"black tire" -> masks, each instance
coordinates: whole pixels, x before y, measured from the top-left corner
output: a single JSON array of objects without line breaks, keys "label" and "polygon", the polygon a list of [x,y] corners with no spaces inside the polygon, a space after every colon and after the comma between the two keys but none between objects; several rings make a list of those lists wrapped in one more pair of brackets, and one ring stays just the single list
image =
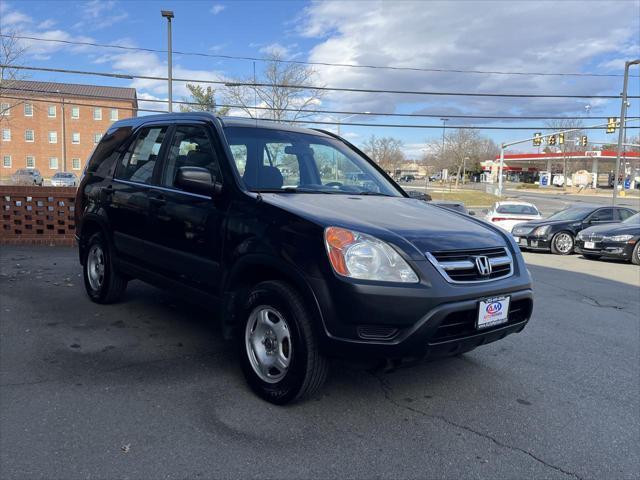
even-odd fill
[{"label": "black tire", "polygon": [[[573,236],[571,233],[564,231],[555,234],[551,241],[551,252],[558,255],[567,255],[572,254],[575,246],[575,241]],[[564,244],[565,239],[569,239],[571,245],[567,248]]]},{"label": "black tire", "polygon": [[[318,342],[312,322],[312,317],[299,294],[286,283],[279,281],[265,281],[255,286],[250,292],[240,314],[241,321],[238,337],[238,344],[243,372],[249,385],[256,394],[265,400],[274,404],[281,405],[307,397],[318,391],[325,381],[328,370],[328,361],[319,351]],[[288,368],[281,371],[275,370],[283,377],[264,381],[258,372],[259,368],[255,366],[257,355],[255,348],[251,346],[251,339],[258,328],[255,324],[255,313],[264,310],[275,311],[277,324],[282,317],[289,337],[275,346],[271,355],[277,355],[288,345],[286,349],[289,355]],[[264,345],[267,340],[263,339],[260,343]]]},{"label": "black tire", "polygon": [[602,256],[594,254],[582,253],[582,256],[587,259],[592,260],[597,260]]},{"label": "black tire", "polygon": [[[127,284],[127,279],[116,271],[114,264],[115,264],[112,252],[102,233],[99,232],[94,234],[89,239],[85,251],[83,265],[83,276],[86,291],[91,300],[97,303],[104,304],[114,303],[121,299],[125,291]],[[94,265],[94,261],[88,258],[99,251],[102,255],[102,279],[96,283]]]},{"label": "black tire", "polygon": [[632,257],[631,259],[632,263],[636,265],[640,265],[640,241],[638,241],[635,246],[632,253]]}]

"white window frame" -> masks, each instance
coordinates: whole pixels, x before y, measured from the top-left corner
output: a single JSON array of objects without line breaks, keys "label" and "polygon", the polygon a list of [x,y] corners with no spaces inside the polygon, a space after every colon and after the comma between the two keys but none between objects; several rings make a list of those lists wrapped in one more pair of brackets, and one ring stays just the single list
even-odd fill
[{"label": "white window frame", "polygon": [[[49,157],[49,169],[52,170],[58,170],[59,168],[59,164],[58,157]],[[55,162],[55,167],[52,166],[53,162],[54,160]]]},{"label": "white window frame", "polygon": [[103,120],[102,119],[102,109],[100,108],[94,108],[93,111],[93,119],[97,121]]},{"label": "white window frame", "polygon": [[48,140],[50,144],[58,144],[57,131],[49,131],[48,134]]},{"label": "white window frame", "polygon": [[[23,108],[25,118],[26,117],[33,117],[34,111],[33,104],[26,102]],[[28,114],[27,112],[27,108],[29,108],[30,112]]]},{"label": "white window frame", "polygon": [[2,131],[2,141],[5,142],[11,141],[11,130],[8,128],[3,128]]},{"label": "white window frame", "polygon": [[[56,105],[48,105],[47,110],[47,114],[48,118],[56,118],[57,114],[57,110]],[[51,110],[53,107],[53,115],[51,114]]]},{"label": "white window frame", "polygon": [[0,105],[0,111],[3,117],[4,116],[10,116],[11,106],[11,104],[2,102]]},{"label": "white window frame", "polygon": [[[72,144],[80,144],[80,133],[78,132],[72,132]],[[76,141],[76,137],[77,135],[77,139]]]},{"label": "white window frame", "polygon": [[[36,163],[35,156],[31,155],[27,155],[25,158],[25,165],[27,169],[34,169],[36,165]],[[30,158],[33,162],[33,165],[30,166],[29,164],[29,160]]]},{"label": "white window frame", "polygon": [[[26,129],[25,132],[25,142],[32,143],[35,141],[35,131],[32,129]],[[27,133],[30,132],[31,132],[31,139],[28,139],[27,137]]]},{"label": "white window frame", "polygon": [[[12,168],[12,159],[11,155],[3,155],[2,161],[3,163],[3,168]],[[5,163],[5,162],[8,158],[8,164]]]},{"label": "white window frame", "polygon": [[[72,106],[71,109],[71,118],[74,119],[79,119],[80,117],[80,107],[78,106]],[[77,112],[77,116],[76,114]]]},{"label": "white window frame", "polygon": [[110,113],[110,121],[118,121],[119,117],[119,112],[117,108],[111,108]]},{"label": "white window frame", "polygon": [[100,141],[102,137],[102,134],[100,133],[95,133],[94,136],[94,144],[98,144]]},{"label": "white window frame", "polygon": [[[81,168],[81,162],[80,158],[75,157],[77,158],[72,158],[72,169],[75,170],[80,170]],[[77,163],[77,168],[76,165],[76,161]]]}]

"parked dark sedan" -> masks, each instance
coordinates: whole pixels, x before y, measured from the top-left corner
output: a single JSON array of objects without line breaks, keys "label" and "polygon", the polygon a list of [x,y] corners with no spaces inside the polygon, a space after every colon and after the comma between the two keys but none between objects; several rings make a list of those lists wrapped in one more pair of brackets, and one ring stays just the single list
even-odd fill
[{"label": "parked dark sedan", "polygon": [[633,262],[640,265],[640,213],[636,213],[619,224],[609,225],[601,225],[590,227],[578,233],[576,240],[576,244],[575,251],[582,254],[585,258],[615,258]]},{"label": "parked dark sedan", "polygon": [[609,207],[593,205],[581,205],[562,210],[545,219],[522,223],[514,226],[512,233],[521,248],[537,250],[551,250],[553,254],[566,255],[572,253],[574,249],[576,235],[585,228],[603,224],[618,223],[632,216],[636,211],[626,207]]}]

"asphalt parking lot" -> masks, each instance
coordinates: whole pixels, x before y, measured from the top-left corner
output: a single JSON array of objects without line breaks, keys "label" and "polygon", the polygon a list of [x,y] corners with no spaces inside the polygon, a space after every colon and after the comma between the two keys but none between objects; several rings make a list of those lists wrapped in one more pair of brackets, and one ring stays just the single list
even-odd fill
[{"label": "asphalt parking lot", "polygon": [[640,341],[640,267],[622,263],[589,261],[578,256],[562,257],[525,252],[535,283],[536,304],[533,319],[523,332],[461,356],[384,373],[336,363],[320,396],[282,409],[259,400],[246,387],[232,346],[224,342],[207,311],[140,282],[131,282],[124,302],[110,306],[93,305],[84,294],[75,249],[59,247],[2,247],[0,263],[0,475],[3,479],[42,478],[415,478],[637,478],[640,467]]}]

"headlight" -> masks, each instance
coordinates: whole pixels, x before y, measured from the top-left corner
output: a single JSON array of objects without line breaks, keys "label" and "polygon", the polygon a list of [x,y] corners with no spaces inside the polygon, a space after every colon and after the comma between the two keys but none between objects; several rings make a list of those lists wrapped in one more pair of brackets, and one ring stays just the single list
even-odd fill
[{"label": "headlight", "polygon": [[633,235],[627,234],[625,235],[605,236],[603,236],[603,241],[621,242],[625,242],[633,238]]},{"label": "headlight", "polygon": [[577,240],[582,240],[583,238],[582,232],[579,232],[576,237]]},{"label": "headlight", "polygon": [[533,231],[533,235],[536,236],[545,236],[549,231],[551,227],[550,225],[547,225],[545,226],[538,227]]},{"label": "headlight", "polygon": [[335,272],[342,276],[359,279],[381,281],[407,283],[417,283],[419,280],[417,275],[401,256],[388,244],[374,237],[354,231],[336,227],[327,227],[324,232],[325,242],[330,262]]}]

